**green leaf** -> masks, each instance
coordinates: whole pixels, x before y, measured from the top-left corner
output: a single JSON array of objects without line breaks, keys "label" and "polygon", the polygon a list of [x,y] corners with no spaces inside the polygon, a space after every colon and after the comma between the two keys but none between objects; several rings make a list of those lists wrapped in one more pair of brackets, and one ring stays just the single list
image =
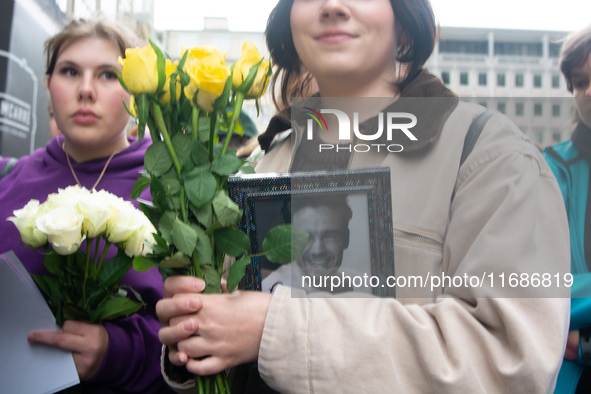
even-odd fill
[{"label": "green leaf", "polygon": [[199,167],[207,166],[209,163],[208,153],[207,149],[202,142],[193,140],[191,144],[191,157],[196,166]]},{"label": "green leaf", "polygon": [[158,229],[160,230],[161,236],[164,240],[171,244],[173,243],[171,233],[173,224],[176,219],[175,213],[171,211],[166,211],[162,216],[158,225]]},{"label": "green leaf", "polygon": [[37,275],[31,274],[31,276],[40,288],[45,295],[45,297],[50,297],[51,293],[51,290],[49,285],[46,281],[46,276],[41,275]]},{"label": "green leaf", "polygon": [[98,305],[107,295],[109,293],[107,289],[101,288],[90,293],[88,297],[88,302],[89,308],[94,309],[98,307]]},{"label": "green leaf", "polygon": [[231,200],[227,194],[225,190],[221,190],[215,197],[212,201],[213,209],[217,218],[218,222],[223,226],[228,226],[236,224],[241,219],[242,213],[238,205]]},{"label": "green leaf", "polygon": [[276,263],[283,264],[288,263],[296,259],[304,250],[307,244],[309,233],[289,224],[275,226],[269,230],[262,244],[262,249],[269,261]]},{"label": "green leaf", "polygon": [[254,174],[256,173],[253,167],[249,165],[245,165],[240,168],[240,171],[244,174]]},{"label": "green leaf", "polygon": [[157,56],[157,61],[158,81],[158,85],[157,92],[160,92],[163,88],[166,80],[165,67],[165,59],[163,54],[159,47],[154,44],[151,40],[148,41],[154,50]]},{"label": "green leaf", "polygon": [[178,218],[173,222],[171,235],[173,242],[177,249],[186,255],[191,256],[196,245],[197,241],[197,233],[188,225],[183,222]]},{"label": "green leaf", "polygon": [[141,272],[145,272],[154,268],[158,266],[158,260],[150,258],[143,256],[138,256],[133,259],[133,266],[136,271]]},{"label": "green leaf", "polygon": [[109,300],[105,303],[105,307],[103,311],[100,316],[100,320],[108,320],[118,318],[116,317],[128,316],[138,311],[143,305],[127,298],[116,297]]},{"label": "green leaf", "polygon": [[185,184],[185,188],[186,194],[190,202],[194,204],[198,208],[210,201],[211,201],[215,194],[217,189],[217,185],[214,175],[205,167],[197,167],[186,175]]},{"label": "green leaf", "polygon": [[213,212],[211,203],[205,203],[201,208],[197,208],[192,204],[188,204],[191,210],[195,216],[198,222],[202,224],[206,228],[211,227],[213,220]]},{"label": "green leaf", "polygon": [[229,175],[234,174],[239,170],[243,163],[243,161],[233,155],[223,155],[214,160],[211,166],[211,171],[219,175],[225,176]]},{"label": "green leaf", "polygon": [[105,262],[98,275],[98,280],[101,285],[106,288],[109,288],[113,285],[119,282],[124,275],[128,272],[132,265],[132,259],[124,254],[119,254]]},{"label": "green leaf", "polygon": [[153,200],[153,202],[160,211],[164,211],[170,208],[169,198],[167,193],[158,178],[153,177],[150,184],[150,190]]},{"label": "green leaf", "polygon": [[172,138],[172,144],[175,152],[179,161],[181,168],[189,158],[191,154],[193,138],[189,135],[179,133]]},{"label": "green leaf", "polygon": [[147,150],[144,159],[144,164],[145,168],[148,172],[154,176],[159,176],[163,175],[169,171],[173,164],[172,158],[171,157],[164,142],[160,141],[155,141]]},{"label": "green leaf", "polygon": [[221,280],[219,275],[216,269],[211,265],[202,265],[201,268],[204,274],[204,279],[206,283],[206,287],[216,287],[220,288],[220,293],[221,291]]},{"label": "green leaf", "polygon": [[187,268],[191,266],[191,262],[189,258],[181,252],[177,252],[171,257],[160,262],[159,266],[163,268]]},{"label": "green leaf", "polygon": [[155,210],[154,207],[140,202],[139,206],[141,210],[154,226],[157,227],[158,223],[160,219],[160,213]]},{"label": "green leaf", "polygon": [[236,257],[244,253],[248,252],[250,244],[248,236],[238,229],[230,228],[222,228],[214,232],[214,238],[216,249],[220,249],[227,254]]},{"label": "green leaf", "polygon": [[198,238],[195,250],[196,259],[199,266],[213,263],[213,257],[212,250],[211,241],[209,237],[202,228],[196,225],[192,225],[193,230],[197,233]]},{"label": "green leaf", "polygon": [[227,289],[231,294],[238,285],[240,281],[244,276],[247,265],[250,264],[250,256],[244,256],[238,260],[234,262],[229,271],[227,282]]},{"label": "green leaf", "polygon": [[46,269],[52,274],[60,276],[64,274],[62,267],[65,263],[64,257],[54,252],[50,252],[45,255],[43,262]]},{"label": "green leaf", "polygon": [[184,52],[182,57],[177,67],[178,70],[182,70],[186,61],[186,60],[188,56],[189,51],[188,50]]},{"label": "green leaf", "polygon": [[232,86],[232,76],[230,75],[231,76],[227,78],[222,94],[214,101],[213,107],[215,111],[222,111],[226,108]]},{"label": "green leaf", "polygon": [[180,193],[180,182],[177,175],[176,171],[173,167],[171,170],[161,177],[159,179],[164,189],[167,196],[178,196]]},{"label": "green leaf", "polygon": [[139,198],[141,194],[148,185],[150,185],[151,179],[145,178],[146,177],[141,177],[139,178],[138,178],[134,185],[132,189],[131,195],[131,199],[135,200],[135,199]]},{"label": "green leaf", "polygon": [[145,305],[145,302],[144,302],[142,297],[141,294],[130,286],[120,286],[123,288],[129,289],[129,291],[131,291],[136,299],[138,301],[142,304]]}]

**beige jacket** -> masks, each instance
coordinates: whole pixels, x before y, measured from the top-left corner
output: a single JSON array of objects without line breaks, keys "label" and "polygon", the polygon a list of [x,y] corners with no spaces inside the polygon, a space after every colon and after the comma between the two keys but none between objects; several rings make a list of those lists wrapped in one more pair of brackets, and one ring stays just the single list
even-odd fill
[{"label": "beige jacket", "polygon": [[[489,120],[471,154],[457,173],[464,137],[472,121],[484,108],[461,102],[447,120],[437,143],[422,156],[391,153],[354,153],[349,168],[389,167],[391,171],[395,264],[396,276],[423,275],[428,271],[432,275],[494,275],[495,285],[476,294],[471,288],[397,289],[397,299],[292,298],[290,288],[280,287],[275,291],[266,320],[259,355],[259,371],[267,384],[281,393],[543,393],[552,392],[564,352],[569,316],[568,290],[563,298],[500,298],[527,294],[503,292],[498,277],[502,273],[563,273],[569,270],[569,231],[563,202],[556,180],[536,147],[503,115],[495,115]],[[288,137],[265,155],[256,168],[257,173],[288,171],[301,134],[296,131],[294,142]],[[450,207],[450,200],[455,186],[456,194]],[[484,294],[498,297],[478,298]],[[534,295],[550,294],[539,291]]]}]

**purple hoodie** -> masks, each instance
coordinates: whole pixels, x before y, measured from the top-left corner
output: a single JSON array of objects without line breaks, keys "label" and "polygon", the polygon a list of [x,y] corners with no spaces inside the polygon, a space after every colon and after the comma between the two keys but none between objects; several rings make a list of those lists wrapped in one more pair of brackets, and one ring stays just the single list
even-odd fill
[{"label": "purple hoodie", "polygon": [[[131,269],[120,283],[133,286],[140,293],[147,306],[136,314],[104,324],[109,336],[109,344],[103,363],[94,379],[83,384],[83,393],[113,393],[117,392],[150,393],[164,393],[171,392],[161,376],[160,369],[161,345],[157,336],[160,326],[155,313],[155,303],[164,296],[161,276],[156,269],[141,274]],[[32,155],[21,158],[10,173],[0,181],[0,253],[13,250],[31,274],[47,274],[39,250],[30,250],[20,245],[20,235],[15,225],[5,219],[12,216],[14,210],[21,209],[29,200],[34,199],[44,202],[48,194],[55,193],[58,189],[76,184],[62,147],[64,139],[60,136],[53,139],[43,148],[36,150]],[[143,167],[144,152],[152,142],[147,138],[140,143],[130,138],[130,146],[114,156],[97,188],[106,190],[129,201],[131,190]],[[98,179],[107,159],[103,158],[81,163],[70,161],[82,186],[90,189]],[[141,197],[150,201],[149,187]],[[108,258],[115,254],[117,248],[111,247]],[[7,160],[0,161],[0,171],[4,166]],[[24,338],[29,333],[22,333]]]}]

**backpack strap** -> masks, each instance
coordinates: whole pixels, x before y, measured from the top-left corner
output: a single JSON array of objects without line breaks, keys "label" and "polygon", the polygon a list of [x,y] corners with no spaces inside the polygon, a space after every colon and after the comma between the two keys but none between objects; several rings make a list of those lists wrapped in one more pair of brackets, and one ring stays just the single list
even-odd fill
[{"label": "backpack strap", "polygon": [[[464,143],[459,166],[460,168],[473,149],[484,127],[490,118],[498,112],[488,109],[487,109],[475,118],[471,124],[467,133],[465,136]],[[455,194],[455,187],[450,200],[453,201]],[[458,171],[459,174],[459,167]]]},{"label": "backpack strap", "polygon": [[0,171],[0,180],[2,179],[11,172],[18,160],[15,158],[10,158],[3,168]]}]

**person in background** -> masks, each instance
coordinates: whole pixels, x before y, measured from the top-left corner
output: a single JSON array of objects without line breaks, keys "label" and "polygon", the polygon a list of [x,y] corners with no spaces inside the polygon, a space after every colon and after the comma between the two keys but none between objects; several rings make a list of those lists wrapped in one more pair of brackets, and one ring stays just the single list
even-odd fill
[{"label": "person in background", "polygon": [[[412,131],[416,139],[411,143],[404,133],[382,134],[374,143],[404,144],[404,152],[319,151],[319,143],[338,144],[356,143],[340,137],[337,116],[326,116],[327,126],[310,137],[305,122],[288,116],[298,107],[287,108],[259,139],[265,155],[254,169],[259,173],[321,171],[386,167],[390,169],[395,276],[445,275],[453,277],[511,274],[569,273],[568,224],[559,188],[540,152],[505,115],[496,113],[489,119],[466,161],[460,166],[465,137],[473,121],[485,111],[481,106],[465,103],[422,66],[432,53],[437,37],[437,28],[429,0],[280,0],[268,19],[266,37],[285,106],[292,80],[301,81],[301,73],[309,71],[317,82],[322,109],[347,101],[359,115],[359,126],[365,135],[376,133],[378,112],[393,112],[410,102],[416,104],[408,109],[419,121]],[[332,295],[322,298],[306,298],[304,291],[279,285],[272,294],[243,291],[220,295],[200,294],[205,284],[197,278],[179,276],[166,279],[163,299],[157,303],[157,313],[163,325],[159,335],[165,345],[164,372],[167,364],[201,375],[209,375],[243,363],[256,361],[262,380],[272,389],[284,393],[543,393],[553,390],[564,352],[568,327],[569,301],[565,287],[561,286],[563,298],[551,296],[548,289],[525,287],[512,291],[488,284],[483,291],[474,286],[396,287],[396,298],[341,299]],[[167,374],[168,383],[181,389],[192,383],[173,381]],[[374,98],[383,98],[384,107],[373,106]]]},{"label": "person in background", "polygon": [[[139,141],[127,137],[125,132],[129,117],[122,103],[122,96],[129,100],[129,96],[119,83],[114,67],[121,69],[117,61],[119,56],[125,56],[125,49],[135,44],[135,36],[113,23],[102,20],[74,20],[45,43],[47,85],[50,93],[55,123],[63,135],[51,139],[44,148],[37,149],[32,155],[20,158],[8,175],[0,179],[0,217],[6,219],[32,199],[44,202],[48,195],[62,188],[78,184],[89,189],[103,189],[129,201],[133,186],[143,168],[144,154],[151,142],[149,138]],[[157,271],[140,273],[130,270],[120,283],[132,287],[140,293],[147,306],[131,316],[102,324],[91,324],[67,320],[62,327],[63,333],[32,332],[23,334],[33,346],[55,346],[72,353],[78,374],[82,383],[82,391],[88,393],[165,393],[169,390],[162,378],[159,367],[161,347],[157,335],[160,325],[155,314],[155,302],[162,297],[162,279]],[[0,252],[14,251],[30,274],[48,274],[39,251],[21,247],[18,229],[10,222],[0,219]],[[150,200],[150,195],[146,190],[141,197]],[[116,248],[111,248],[109,258],[114,256]],[[6,160],[0,160],[0,169],[6,165]]]},{"label": "person in background", "polygon": [[570,328],[564,360],[559,375],[555,393],[591,393],[591,200],[589,190],[591,183],[590,177],[591,147],[591,25],[582,30],[572,33],[564,39],[560,57],[560,68],[565,78],[568,90],[574,95],[576,111],[573,115],[574,129],[570,140],[548,148],[543,152],[560,185],[569,220],[571,252],[571,270],[574,276],[574,281],[571,293],[571,305]]}]

